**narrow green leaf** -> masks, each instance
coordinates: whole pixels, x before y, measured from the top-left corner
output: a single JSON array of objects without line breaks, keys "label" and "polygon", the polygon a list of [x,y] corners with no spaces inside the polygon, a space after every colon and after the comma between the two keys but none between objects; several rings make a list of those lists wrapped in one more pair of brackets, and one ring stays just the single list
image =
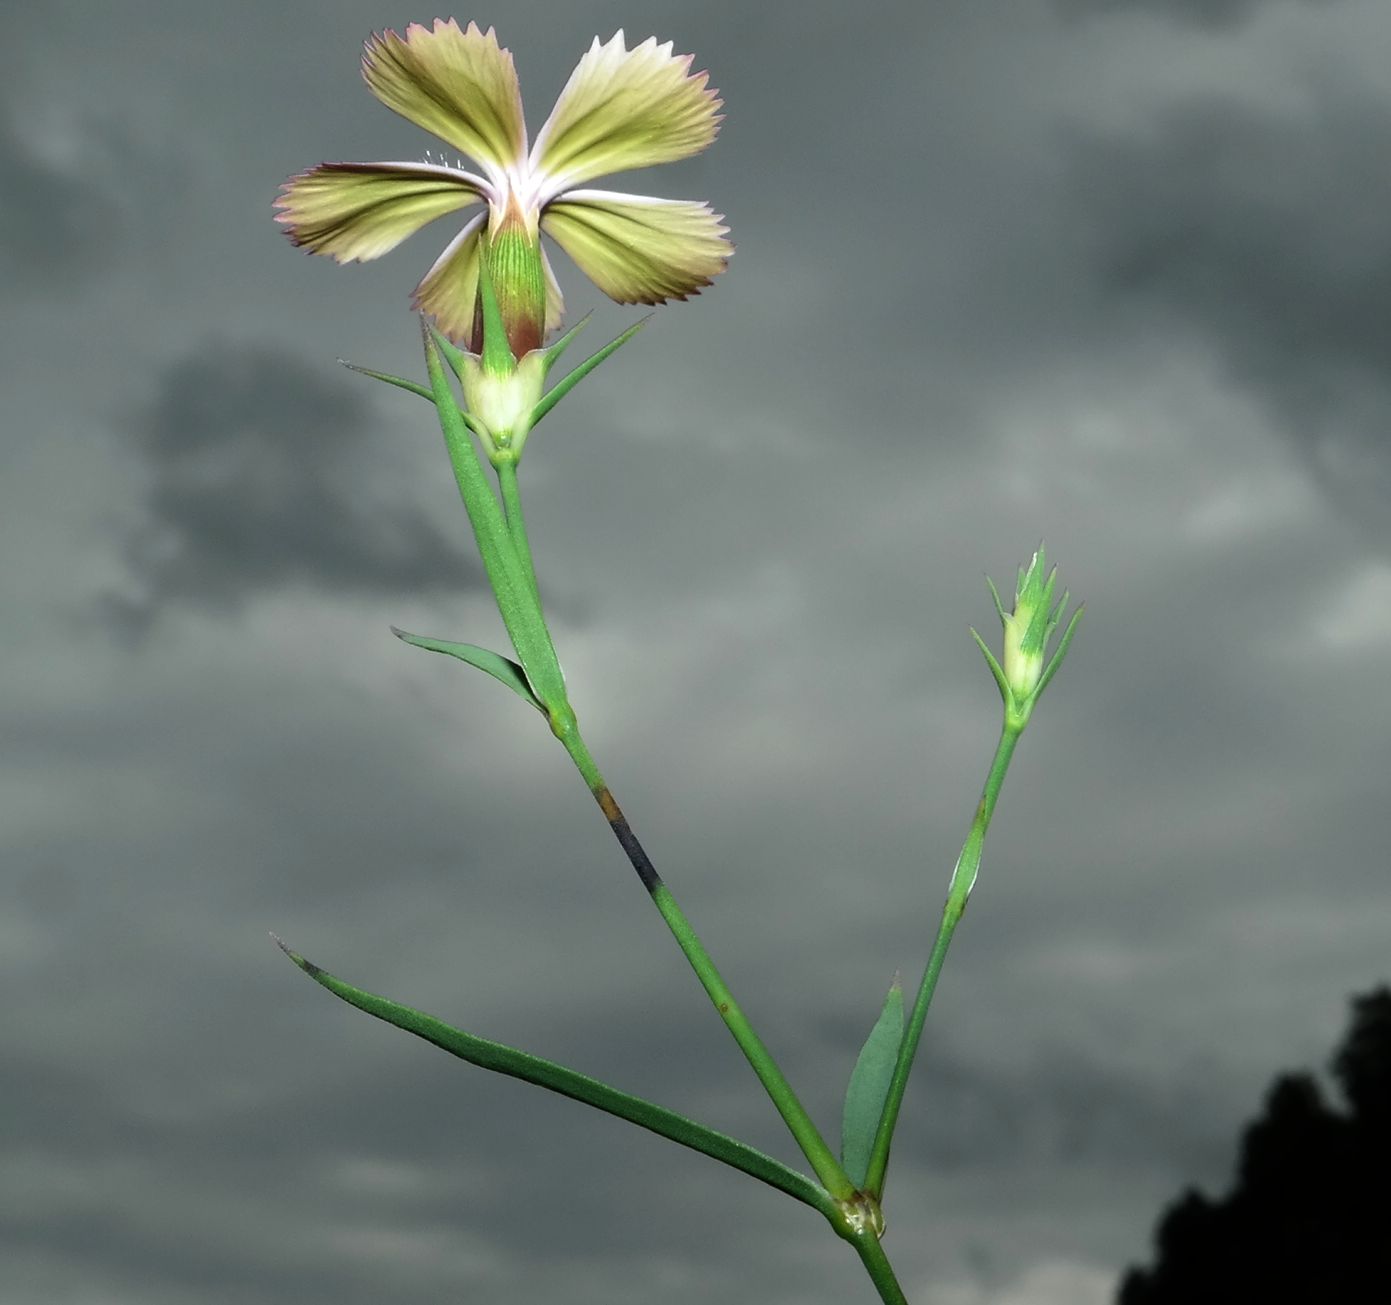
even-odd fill
[{"label": "narrow green leaf", "polygon": [[463,1032],[427,1014],[351,986],[294,952],[272,934],[280,949],[313,980],[352,1006],[414,1035],[474,1065],[529,1082],[611,1114],[723,1162],[815,1208],[829,1218],[835,1218],[835,1206],[828,1194],[808,1177],[748,1145],[644,1099],[623,1092],[583,1074],[516,1049]]},{"label": "narrow green leaf", "polygon": [[498,653],[470,644],[447,641],[413,634],[392,625],[392,633],[404,642],[423,649],[455,657],[487,673],[511,689],[544,715],[546,710],[532,692],[521,666]]},{"label": "narrow green leaf", "polygon": [[449,387],[439,349],[422,316],[422,329],[427,369],[441,427],[453,470],[498,607],[533,694],[553,713],[566,703],[564,681],[549,633],[512,545],[499,503],[486,482],[481,455],[466,431],[465,419]]},{"label": "narrow green leaf", "polygon": [[433,392],[427,386],[410,380],[374,370],[349,362],[343,359],[339,359],[340,364],[353,371],[403,389],[423,397],[432,403],[435,402]]},{"label": "narrow green leaf", "polygon": [[533,410],[531,423],[533,427],[581,380],[644,327],[651,318],[650,314],[636,323],[600,349],[583,362],[579,364],[542,397]]},{"label": "narrow green leaf", "polygon": [[852,1182],[860,1189],[865,1183],[872,1149],[904,1032],[904,1004],[901,982],[896,974],[880,1015],[857,1058],[847,1089],[842,1124],[842,1163]]}]

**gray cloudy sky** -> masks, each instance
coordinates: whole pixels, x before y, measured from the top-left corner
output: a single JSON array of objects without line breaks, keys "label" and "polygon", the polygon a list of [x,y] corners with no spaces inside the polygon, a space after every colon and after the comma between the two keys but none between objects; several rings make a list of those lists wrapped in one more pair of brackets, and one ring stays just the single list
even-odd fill
[{"label": "gray cloudy sky", "polygon": [[[997,634],[983,573],[1006,583],[1041,537],[1089,615],[1021,748],[931,1020],[894,1155],[887,1244],[915,1305],[1101,1305],[1183,1182],[1225,1183],[1236,1131],[1277,1069],[1320,1063],[1343,1026],[1347,995],[1389,978],[1386,648],[1391,637],[1391,81],[1391,11],[1377,0],[938,0],[934,4],[512,3],[476,17],[516,52],[532,130],[593,34],[674,39],[724,93],[727,121],[705,156],[618,184],[709,201],[727,215],[739,253],[715,287],[657,320],[535,433],[523,468],[535,549],[578,710],[617,795],[767,1040],[828,1131],[858,1045],[896,968],[915,982],[998,727],[998,698],[966,628]],[[9,437],[0,442],[0,738],[0,1276],[7,1305],[564,1301],[571,1305],[872,1299],[858,1264],[809,1211],[697,1155],[458,1062],[336,1003],[284,963],[267,929],[350,980],[658,1099],[793,1160],[792,1149],[561,753],[533,715],[485,677],[397,643],[388,624],[497,645],[502,639],[428,407],[337,368],[335,358],[419,373],[408,292],[451,233],[442,223],[375,264],[345,268],[294,251],[270,219],[282,178],[319,160],[417,157],[435,142],[376,103],[356,72],[363,37],[435,13],[387,5],[11,2],[0,116],[0,375]],[[633,320],[561,263],[572,311],[596,308],[595,344]]]}]

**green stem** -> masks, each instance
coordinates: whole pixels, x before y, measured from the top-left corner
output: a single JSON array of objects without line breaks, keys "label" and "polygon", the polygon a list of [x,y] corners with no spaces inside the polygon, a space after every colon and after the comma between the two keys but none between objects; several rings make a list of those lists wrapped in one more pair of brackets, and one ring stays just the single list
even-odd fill
[{"label": "green stem", "polygon": [[881,1201],[892,1139],[912,1066],[941,969],[957,925],[962,917],[979,868],[984,841],[1013,752],[1024,727],[1008,718],[1001,734],[972,824],[951,878],[939,930],[920,985],[900,1049],[874,1141],[864,1190]]},{"label": "green stem", "polygon": [[454,474],[498,608],[533,692],[549,713],[565,707],[564,684],[549,632],[534,596],[533,584],[516,553],[498,501],[486,481],[478,452],[446,379],[438,348],[428,329],[423,327],[427,370],[446,447]]},{"label": "green stem", "polygon": [[[545,703],[551,727],[577,767],[652,900],[706,992],[823,1186],[791,1182],[783,1171],[758,1153],[720,1153],[708,1135],[697,1139],[688,1120],[661,1132],[734,1165],[820,1209],[839,1236],[852,1243],[885,1305],[908,1305],[878,1238],[883,1224],[876,1202],[859,1193],[726,984],[706,949],[629,826],[581,737],[563,688],[557,701]],[[507,535],[515,566],[529,590],[534,616],[549,643],[521,502],[515,458],[503,458],[496,466]],[[656,1115],[642,1118],[627,1112],[624,1116],[653,1129]],[[623,1111],[614,1108],[616,1097],[606,1106],[616,1114],[635,1110],[626,1100]],[[463,452],[457,436],[450,449],[452,458]]]},{"label": "green stem", "polygon": [[529,585],[538,610],[540,606],[539,590],[523,513],[517,477],[517,460],[509,457],[501,460],[496,467],[508,532],[522,570]]},{"label": "green stem", "polygon": [[871,1232],[867,1232],[850,1239],[884,1305],[909,1305],[878,1237]]},{"label": "green stem", "polygon": [[658,874],[613,797],[572,721],[569,728],[557,734],[604,814],[656,907],[724,1022],[759,1079],[824,1188],[837,1200],[850,1200],[855,1194],[854,1186],[768,1050],[741,1009],[681,908]]}]

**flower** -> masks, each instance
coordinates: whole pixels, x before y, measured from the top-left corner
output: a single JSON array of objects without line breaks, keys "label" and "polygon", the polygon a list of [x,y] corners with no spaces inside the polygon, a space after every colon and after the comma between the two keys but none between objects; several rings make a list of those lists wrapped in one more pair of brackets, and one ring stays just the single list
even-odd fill
[{"label": "flower", "polygon": [[323,163],[287,180],[276,202],[277,218],[294,244],[344,263],[378,258],[435,218],[481,203],[487,208],[465,224],[415,288],[412,305],[432,316],[442,333],[480,353],[479,258],[485,253],[512,351],[517,358],[538,346],[561,318],[564,303],[538,233],[548,234],[598,287],[619,303],[654,304],[685,297],[712,283],[733,251],[720,216],[702,202],[667,200],[582,187],[601,175],[685,158],[706,149],[718,131],[720,101],[702,73],[690,74],[691,56],[676,56],[652,37],[629,51],[621,29],[606,44],[595,40],[580,60],[529,150],[512,53],[499,45],[493,30],[436,18],[432,29],[412,23],[403,36],[389,30],[366,41],[361,68],[368,87],[388,107],[478,162],[482,175],[436,162]]}]

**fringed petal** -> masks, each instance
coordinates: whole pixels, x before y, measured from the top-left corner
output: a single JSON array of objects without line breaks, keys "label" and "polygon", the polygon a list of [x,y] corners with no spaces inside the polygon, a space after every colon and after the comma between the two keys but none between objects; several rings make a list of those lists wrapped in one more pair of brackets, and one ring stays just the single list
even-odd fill
[{"label": "fringed petal", "polygon": [[457,344],[466,345],[477,352],[481,344],[473,338],[479,271],[479,236],[486,214],[479,214],[470,220],[446,248],[414,290],[412,300],[413,306],[431,316],[442,333]]},{"label": "fringed petal", "polygon": [[672,42],[659,45],[653,37],[629,51],[622,30],[602,46],[597,38],[576,67],[539,134],[530,156],[531,169],[544,186],[539,200],[543,204],[562,190],[606,174],[673,161],[702,151],[714,140],[720,119],[717,91],[707,87],[708,73],[690,74],[691,56],[674,56]]},{"label": "fringed petal", "polygon": [[735,247],[723,237],[728,229],[708,205],[698,202],[657,199],[598,190],[570,191],[543,211],[541,227],[608,296],[621,303],[657,304],[670,299],[683,299],[710,283],[725,267]]},{"label": "fringed petal", "polygon": [[507,170],[526,157],[527,145],[520,92],[511,51],[500,47],[492,27],[484,34],[472,21],[464,31],[453,18],[434,21],[433,30],[415,22],[407,27],[404,38],[390,29],[366,41],[362,62],[363,76],[372,92],[391,109],[476,160],[495,182],[500,182]]},{"label": "fringed petal", "polygon": [[324,163],[288,179],[276,200],[277,219],[293,243],[315,253],[332,255],[339,263],[377,259],[434,219],[489,198],[488,182],[464,172],[436,165],[388,162],[384,163]]}]

